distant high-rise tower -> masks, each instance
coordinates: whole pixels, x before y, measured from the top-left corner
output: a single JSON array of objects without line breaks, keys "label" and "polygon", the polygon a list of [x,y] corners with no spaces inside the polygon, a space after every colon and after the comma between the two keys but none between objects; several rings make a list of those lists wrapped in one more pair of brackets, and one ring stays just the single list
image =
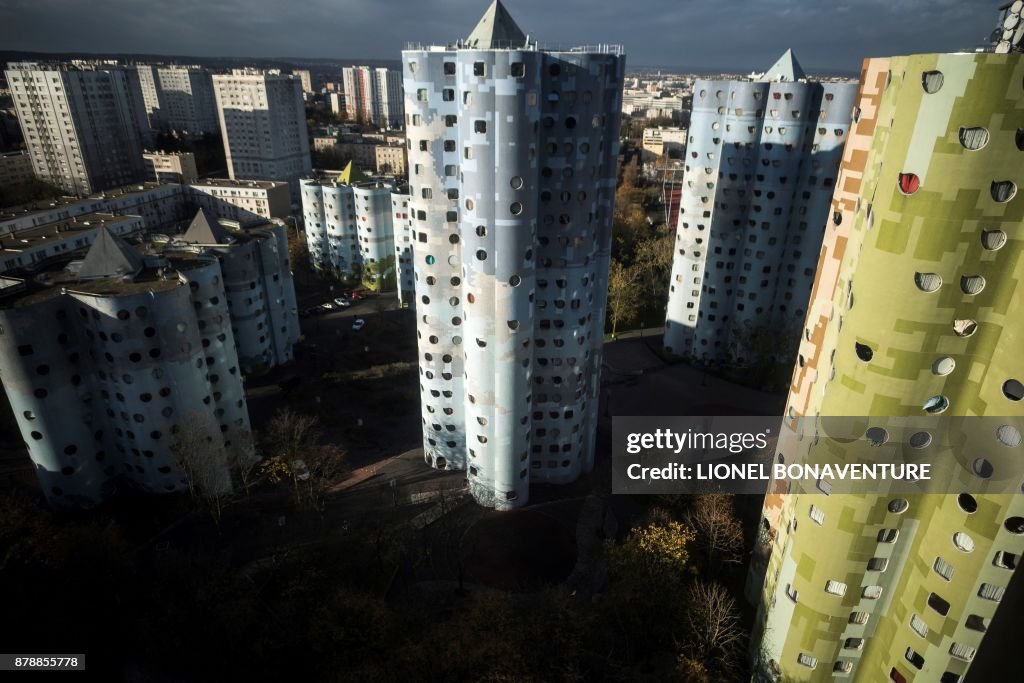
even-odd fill
[{"label": "distant high-rise tower", "polygon": [[313,93],[312,80],[310,71],[303,69],[293,69],[291,73],[299,79],[304,93]]},{"label": "distant high-rise tower", "polygon": [[216,101],[210,72],[202,67],[192,66],[159,66],[154,68],[156,76],[160,101],[160,119],[164,127],[172,130],[193,134],[202,134],[216,132],[219,126]]},{"label": "distant high-rise tower", "polygon": [[803,321],[856,91],[856,84],[809,82],[790,50],[756,80],[696,81],[664,337],[666,350],[708,365],[756,365],[765,353],[789,363],[787,340]]},{"label": "distant high-rise tower", "polygon": [[565,483],[592,469],[594,452],[624,59],[618,46],[583,47],[560,52],[542,50],[521,31],[500,2],[494,2],[468,38],[453,45],[403,51],[410,171],[409,216],[414,258],[425,460],[439,469],[467,469],[471,493],[483,505],[507,509],[527,503],[530,482]]},{"label": "distant high-rise tower", "polygon": [[[792,382],[778,456],[788,462],[832,462],[857,459],[857,445],[794,436],[791,420],[833,416],[913,417],[943,413],[952,416],[1021,416],[1024,397],[1020,300],[1024,275],[1020,183],[1024,181],[1024,138],[1020,115],[1024,108],[1024,55],[963,53],[870,59],[864,63],[859,96],[843,157]],[[921,461],[966,458],[958,495],[827,495],[818,491],[772,491],[765,501],[762,539],[754,553],[752,580],[760,606],[755,645],[766,680],[949,683],[971,680],[968,669],[983,641],[1024,551],[1024,497],[1020,493],[1019,467],[1000,470],[1000,458],[1022,457],[1019,435],[997,427],[972,432],[964,421],[964,437],[953,452],[937,451],[926,430],[887,445]],[[1012,482],[1016,496],[978,493],[999,480]],[[1017,665],[1006,652],[1008,679]]]},{"label": "distant high-rise tower", "polygon": [[150,139],[141,86],[134,70],[106,64],[41,64],[25,62],[9,64],[6,76],[36,177],[56,185],[73,194],[83,195],[142,180],[146,177],[141,153]]},{"label": "distant high-rise tower", "polygon": [[256,179],[288,181],[292,188],[293,197],[298,198],[300,177],[312,170],[301,82],[297,78],[274,71],[236,70],[229,75],[214,75],[213,82],[229,175],[231,179]]},{"label": "distant high-rise tower", "polygon": [[404,123],[404,104],[402,90],[402,76],[398,71],[380,67],[354,66],[344,67],[342,71],[346,113],[351,120],[358,120],[385,128],[401,128]]}]

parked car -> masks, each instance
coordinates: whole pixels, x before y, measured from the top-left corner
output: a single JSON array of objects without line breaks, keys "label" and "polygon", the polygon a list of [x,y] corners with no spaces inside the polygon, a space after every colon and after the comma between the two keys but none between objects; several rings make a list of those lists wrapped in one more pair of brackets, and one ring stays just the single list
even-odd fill
[{"label": "parked car", "polygon": [[363,293],[359,291],[353,291],[350,296],[351,300],[356,301],[364,299],[365,297]]},{"label": "parked car", "polygon": [[320,305],[320,308],[326,311],[334,310],[335,308],[334,304],[331,302],[327,302]]},{"label": "parked car", "polygon": [[365,324],[365,319],[359,318],[353,322],[352,327],[352,331],[358,331],[363,328]]},{"label": "parked car", "polygon": [[332,300],[336,307],[342,308],[346,308],[352,305],[346,298],[339,297]]}]

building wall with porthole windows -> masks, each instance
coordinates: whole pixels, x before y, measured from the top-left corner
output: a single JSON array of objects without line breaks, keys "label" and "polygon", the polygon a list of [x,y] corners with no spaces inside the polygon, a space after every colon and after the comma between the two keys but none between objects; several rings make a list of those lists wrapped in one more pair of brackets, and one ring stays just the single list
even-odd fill
[{"label": "building wall with porthole windows", "polygon": [[[1020,353],[1021,322],[1016,305],[1024,275],[1020,234],[1024,209],[1016,189],[1024,179],[1024,157],[1019,144],[1020,112],[1024,110],[1024,54],[963,53],[867,59],[831,210],[835,218],[826,229],[778,448],[787,462],[836,460],[836,453],[794,434],[795,420],[823,416],[1022,416],[1024,362]],[[750,587],[760,609],[754,642],[763,670],[802,680],[830,680],[839,673],[854,681],[963,681],[1007,590],[1024,547],[1024,496],[961,492],[948,495],[850,496],[771,488],[764,504],[764,532],[754,552]],[[1020,431],[1010,426],[967,433],[962,447],[964,480],[976,484],[999,475],[1000,456],[1021,450]],[[918,432],[905,445],[926,455],[935,445],[928,432]],[[782,592],[790,588],[800,594],[795,606]],[[850,586],[842,596],[834,590],[837,581]],[[879,446],[884,431],[868,429]],[[807,656],[820,663],[812,672],[805,665]]]},{"label": "building wall with porthole windows", "polygon": [[[425,461],[437,469],[467,469],[470,491],[480,504],[505,510],[528,502],[530,482],[568,483],[592,468],[598,401],[624,59],[620,48],[611,45],[556,53],[536,48],[507,16],[496,24],[483,20],[470,40],[447,47],[403,51],[409,163],[409,228],[416,293]],[[506,38],[479,37],[500,27]]]}]

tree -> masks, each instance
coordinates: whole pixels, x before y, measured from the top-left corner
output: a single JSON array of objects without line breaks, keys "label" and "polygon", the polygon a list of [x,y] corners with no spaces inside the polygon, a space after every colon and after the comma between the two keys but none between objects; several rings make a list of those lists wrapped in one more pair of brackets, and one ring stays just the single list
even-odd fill
[{"label": "tree", "polygon": [[623,544],[617,545],[610,541],[605,545],[609,566],[613,574],[632,577],[640,575],[655,579],[661,578],[675,581],[682,577],[689,568],[689,546],[694,539],[694,532],[679,522],[673,521],[668,522],[654,521],[644,526],[633,529]]},{"label": "tree", "polygon": [[648,310],[663,311],[668,299],[668,291],[673,261],[674,239],[663,228],[651,237],[638,241],[635,246],[633,266],[638,270],[640,288],[646,299]]},{"label": "tree", "polygon": [[288,408],[282,408],[271,418],[261,436],[261,441],[264,453],[272,457],[280,457],[289,462],[301,458],[304,453],[318,441],[319,431],[317,427],[318,419],[314,416],[298,413]]},{"label": "tree", "polygon": [[346,466],[346,452],[340,446],[320,443],[321,433],[317,426],[317,417],[294,412],[284,407],[272,417],[261,436],[262,449],[268,456],[259,470],[273,483],[290,479],[297,506],[311,508],[322,515],[325,509],[326,497],[330,486]]},{"label": "tree", "polygon": [[389,255],[377,261],[366,263],[363,269],[362,284],[367,288],[379,292],[394,292],[397,286],[397,271],[395,267],[395,255]]},{"label": "tree", "polygon": [[746,634],[741,625],[736,602],[722,584],[697,581],[688,587],[687,594],[689,606],[686,612],[686,624],[688,635],[681,649],[679,661],[680,667],[693,667],[696,662],[700,670],[710,670],[718,673],[715,680],[736,679],[742,672],[743,648]]},{"label": "tree", "polygon": [[232,490],[228,459],[223,443],[223,438],[218,428],[203,413],[191,413],[173,430],[170,449],[179,468],[185,479],[188,490],[197,507],[204,507],[218,526]]},{"label": "tree", "polygon": [[231,445],[227,451],[228,463],[231,470],[242,486],[247,497],[259,471],[260,457],[255,453],[254,440],[251,433],[236,433]]},{"label": "tree", "polygon": [[335,444],[320,444],[310,450],[305,459],[307,475],[302,483],[300,505],[305,505],[319,513],[322,517],[326,508],[326,500],[330,487],[341,473],[347,469],[347,454],[344,449]]},{"label": "tree", "polygon": [[683,517],[684,522],[696,532],[695,545],[702,550],[709,569],[720,564],[736,564],[741,563],[744,539],[742,525],[735,515],[732,495],[719,493],[697,495]]},{"label": "tree", "polygon": [[637,318],[641,301],[639,284],[639,273],[635,268],[625,266],[619,261],[613,259],[610,265],[608,291],[608,307],[612,325],[611,333],[614,339],[619,324],[627,325]]}]

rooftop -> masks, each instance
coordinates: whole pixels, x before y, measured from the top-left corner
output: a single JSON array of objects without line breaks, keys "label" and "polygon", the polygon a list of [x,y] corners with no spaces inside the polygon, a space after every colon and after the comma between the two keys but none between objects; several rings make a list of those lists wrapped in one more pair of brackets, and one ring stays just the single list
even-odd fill
[{"label": "rooftop", "polygon": [[137,221],[137,216],[122,216],[99,212],[78,215],[74,218],[23,230],[0,237],[0,255],[16,254],[43,244],[63,241],[73,237],[77,233],[84,233],[100,227],[109,227]]},{"label": "rooftop", "polygon": [[475,49],[513,48],[526,46],[528,40],[526,34],[521,30],[502,3],[498,0],[494,0],[464,43],[464,47]]},{"label": "rooftop", "polygon": [[99,296],[121,296],[146,292],[161,292],[171,290],[183,285],[175,271],[185,270],[196,262],[198,254],[173,255],[174,259],[145,255],[143,245],[129,245],[125,242],[125,247],[134,255],[127,258],[140,264],[140,269],[132,275],[119,275],[83,277],[78,268],[85,268],[85,261],[66,260],[28,277],[16,284],[0,289],[0,308],[21,308],[31,306],[57,297],[67,293],[81,293]]},{"label": "rooftop", "polygon": [[567,47],[561,46],[539,46],[537,41],[522,31],[500,0],[495,0],[488,8],[468,37],[447,46],[428,45],[419,43],[406,43],[405,50],[441,50],[448,49],[495,50],[538,50],[550,52],[562,52],[624,55],[623,45],[613,44],[605,44]]},{"label": "rooftop", "polygon": [[105,227],[101,227],[96,238],[83,260],[77,273],[79,277],[88,278],[134,276],[142,270],[144,265],[144,259],[135,249],[125,241],[112,233]]},{"label": "rooftop", "polygon": [[181,237],[182,241],[198,244],[224,244],[232,242],[230,232],[215,219],[211,219],[201,207],[187,229]]},{"label": "rooftop", "polygon": [[785,53],[766,71],[756,80],[763,81],[796,82],[802,80],[806,80],[807,76],[797,60],[795,55],[791,49],[787,49]]},{"label": "rooftop", "polygon": [[236,188],[250,188],[269,189],[282,186],[287,187],[287,182],[280,181],[260,180],[236,180],[221,178],[209,178],[194,181],[190,185],[194,186]]},{"label": "rooftop", "polygon": [[57,209],[65,206],[92,201],[130,196],[147,192],[161,188],[178,188],[178,185],[165,183],[145,182],[107,190],[84,197],[66,196],[56,199],[38,201],[7,208],[0,211],[0,221],[13,219],[30,214]]}]

